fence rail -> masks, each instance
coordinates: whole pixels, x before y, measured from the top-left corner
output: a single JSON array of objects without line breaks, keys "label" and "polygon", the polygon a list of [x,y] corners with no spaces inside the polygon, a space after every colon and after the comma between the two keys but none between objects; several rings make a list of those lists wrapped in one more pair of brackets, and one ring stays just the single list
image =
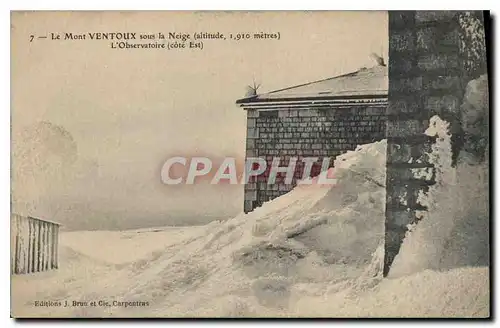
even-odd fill
[{"label": "fence rail", "polygon": [[16,274],[23,274],[44,271],[58,268],[58,244],[59,224],[52,222],[36,218],[23,216],[15,214],[11,214],[11,273]]}]

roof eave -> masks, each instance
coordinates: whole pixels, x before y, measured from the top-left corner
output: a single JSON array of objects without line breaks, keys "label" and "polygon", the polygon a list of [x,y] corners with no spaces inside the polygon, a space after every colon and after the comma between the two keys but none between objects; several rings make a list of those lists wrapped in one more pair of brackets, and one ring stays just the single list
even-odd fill
[{"label": "roof eave", "polygon": [[236,103],[237,104],[243,104],[249,102],[253,101],[251,100],[259,97],[257,96],[259,95],[253,95],[253,96],[242,98],[237,100]]},{"label": "roof eave", "polygon": [[361,103],[365,100],[376,99],[383,100],[388,98],[388,94],[375,94],[371,95],[355,95],[333,96],[317,96],[295,97],[271,98],[266,98],[262,97],[254,96],[250,98],[243,98],[236,101],[236,104],[240,107],[244,107],[247,105],[253,105],[260,104],[264,105],[267,103],[282,103],[283,105],[291,103],[295,103],[299,102],[304,105],[308,104],[313,105],[318,102],[320,102],[324,104],[329,103],[347,102],[351,101],[352,102],[356,101]]}]

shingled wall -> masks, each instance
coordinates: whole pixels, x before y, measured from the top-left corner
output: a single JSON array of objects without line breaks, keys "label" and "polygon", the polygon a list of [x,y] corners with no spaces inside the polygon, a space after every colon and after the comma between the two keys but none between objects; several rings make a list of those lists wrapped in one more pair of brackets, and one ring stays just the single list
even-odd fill
[{"label": "shingled wall", "polygon": [[[273,110],[247,110],[247,137],[246,158],[256,157],[263,158],[267,161],[267,171],[245,185],[245,197],[244,210],[248,213],[265,202],[289,192],[296,184],[297,180],[302,178],[303,166],[301,159],[305,157],[318,157],[318,161],[313,167],[311,176],[315,176],[320,173],[321,165],[324,157],[331,157],[330,167],[335,157],[349,150],[354,150],[357,145],[374,142],[385,138],[386,120],[386,105],[378,103],[373,105],[360,105],[345,107],[334,106],[325,108],[315,108],[291,110],[287,109]],[[275,184],[267,184],[269,173],[274,157],[280,157],[281,161],[280,166],[287,166],[291,157],[298,157],[293,181],[291,185],[285,185],[282,179],[277,179]]]}]

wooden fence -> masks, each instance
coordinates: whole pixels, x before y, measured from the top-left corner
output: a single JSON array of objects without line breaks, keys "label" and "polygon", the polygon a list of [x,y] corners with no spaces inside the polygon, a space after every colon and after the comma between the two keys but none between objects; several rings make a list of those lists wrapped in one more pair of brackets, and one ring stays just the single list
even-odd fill
[{"label": "wooden fence", "polygon": [[16,274],[23,274],[44,271],[58,268],[58,244],[59,224],[37,218],[21,216],[16,214],[11,214],[11,273]]}]

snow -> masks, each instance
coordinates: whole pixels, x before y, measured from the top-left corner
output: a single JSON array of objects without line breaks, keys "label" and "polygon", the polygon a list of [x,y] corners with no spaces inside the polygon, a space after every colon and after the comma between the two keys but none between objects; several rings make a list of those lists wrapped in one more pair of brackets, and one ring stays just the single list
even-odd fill
[{"label": "snow", "polygon": [[420,192],[418,201],[430,209],[426,212],[422,212],[422,220],[418,223],[417,228],[406,237],[399,254],[392,266],[390,275],[396,277],[428,269],[440,270],[466,266],[487,266],[489,254],[489,201],[488,178],[489,166],[487,162],[480,165],[469,165],[460,161],[455,169],[451,167],[451,157],[450,136],[447,130],[449,125],[435,115],[430,121],[430,126],[426,133],[437,138],[430,158],[436,169],[436,178],[438,182],[429,189],[428,193]]},{"label": "snow", "polygon": [[184,227],[163,227],[148,229],[125,231],[81,231],[65,232],[61,234],[60,240],[62,244],[82,254],[100,261],[115,264],[134,262],[157,252],[161,252],[167,247],[179,242],[189,234],[192,234],[204,228],[200,226],[186,228]]},{"label": "snow", "polygon": [[[307,316],[364,317],[460,317],[464,318],[471,317],[487,317],[489,305],[488,299],[489,295],[489,273],[487,268],[481,268],[463,268],[440,272],[428,270],[422,271],[415,274],[397,279],[384,279],[374,288],[354,292],[348,289],[332,295],[328,295],[322,299],[315,297],[303,297],[296,306],[297,312]],[[303,313],[301,309],[308,309]]]},{"label": "snow", "polygon": [[[337,179],[337,185],[304,184],[248,214],[241,214],[231,219],[197,227],[147,229],[117,232],[103,231],[61,233],[61,267],[55,271],[13,277],[13,316],[102,317],[277,317],[323,316],[330,317],[388,316],[405,317],[485,317],[489,315],[489,297],[488,264],[473,259],[482,253],[469,252],[467,258],[457,256],[471,240],[465,233],[455,244],[449,237],[468,230],[458,228],[453,216],[447,220],[433,220],[433,212],[411,231],[395,261],[395,273],[382,279],[385,196],[385,161],[386,141],[361,146],[338,157],[329,173]],[[137,306],[137,302],[125,306],[34,307],[34,300],[71,301],[110,301],[147,302],[147,306]],[[440,254],[430,258],[425,245],[433,246],[436,238],[444,237],[446,241],[439,245]],[[459,225],[468,226],[470,216],[460,215]]]}]

